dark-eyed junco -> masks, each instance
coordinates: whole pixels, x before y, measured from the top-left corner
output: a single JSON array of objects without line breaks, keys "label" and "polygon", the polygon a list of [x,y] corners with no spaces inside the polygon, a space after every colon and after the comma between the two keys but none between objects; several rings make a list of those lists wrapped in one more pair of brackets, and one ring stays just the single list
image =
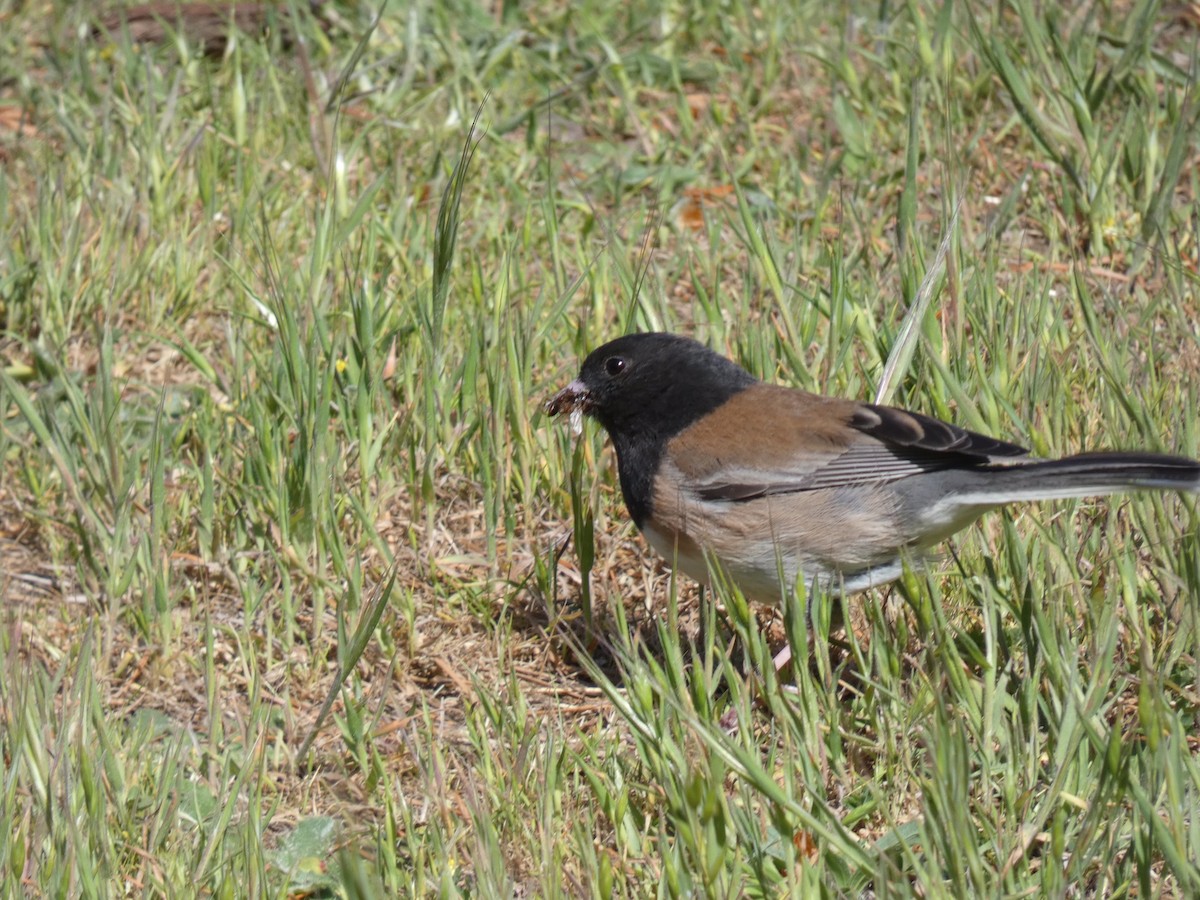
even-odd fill
[{"label": "dark-eyed junco", "polygon": [[547,413],[581,412],[599,420],[616,448],[621,487],[628,511],[653,548],[671,564],[702,583],[708,582],[710,560],[718,562],[749,599],[777,604],[799,578],[830,591],[853,592],[890,581],[902,572],[902,561],[943,540],[990,509],[1012,502],[1102,495],[1145,488],[1200,492],[1200,461],[1143,452],[1085,453],[1057,460],[1034,460],[1023,448],[900,409],[826,397],[760,382],[739,366],[689,339],[660,332],[619,337],[590,353],[577,379],[548,401]]}]

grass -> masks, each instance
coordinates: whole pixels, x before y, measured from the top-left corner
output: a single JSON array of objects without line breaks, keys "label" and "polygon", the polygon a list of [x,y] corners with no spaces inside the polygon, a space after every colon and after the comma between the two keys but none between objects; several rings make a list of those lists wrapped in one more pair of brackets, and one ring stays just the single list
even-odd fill
[{"label": "grass", "polygon": [[[781,896],[1193,896],[1199,891],[1200,521],[1194,500],[1170,495],[1039,506],[992,515],[891,590],[757,611],[720,588],[714,606],[660,566],[626,520],[604,436],[590,426],[579,440],[539,410],[591,346],[632,328],[692,333],[771,381],[867,398],[884,385],[893,401],[1057,455],[1082,448],[1141,447],[1198,456],[1196,18],[1154,2],[958,4],[601,4],[291,4],[214,55],[167,19],[156,43],[93,34],[94,14],[78,3],[0,3],[0,823],[4,895]],[[765,664],[788,636],[797,655],[784,687]]]}]

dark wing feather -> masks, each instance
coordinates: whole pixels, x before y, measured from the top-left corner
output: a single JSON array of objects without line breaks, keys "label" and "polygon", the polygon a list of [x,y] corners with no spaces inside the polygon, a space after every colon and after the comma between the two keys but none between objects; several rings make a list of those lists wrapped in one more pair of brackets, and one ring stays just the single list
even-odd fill
[{"label": "dark wing feather", "polygon": [[997,457],[1018,457],[1027,455],[1028,451],[1023,447],[963,429],[924,415],[895,408],[861,403],[851,417],[848,424],[857,430],[893,447],[929,451],[935,454],[948,453],[977,458],[983,463]]}]

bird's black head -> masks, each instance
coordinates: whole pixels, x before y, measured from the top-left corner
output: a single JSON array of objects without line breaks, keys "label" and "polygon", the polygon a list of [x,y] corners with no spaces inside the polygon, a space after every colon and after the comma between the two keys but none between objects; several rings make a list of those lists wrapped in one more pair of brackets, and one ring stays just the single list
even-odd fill
[{"label": "bird's black head", "polygon": [[756,383],[756,379],[736,364],[690,339],[663,333],[645,333],[620,337],[594,350],[584,362],[578,378],[552,398],[545,407],[550,415],[580,411],[597,419],[609,434],[617,451],[622,488],[631,513],[640,526],[650,507],[650,487],[667,441],[742,390]]},{"label": "bird's black head", "polygon": [[738,365],[690,339],[663,333],[644,333],[617,338],[593,351],[584,362],[578,378],[548,402],[547,411],[552,415],[579,410],[596,418],[614,439],[655,434],[667,440],[757,380]]}]

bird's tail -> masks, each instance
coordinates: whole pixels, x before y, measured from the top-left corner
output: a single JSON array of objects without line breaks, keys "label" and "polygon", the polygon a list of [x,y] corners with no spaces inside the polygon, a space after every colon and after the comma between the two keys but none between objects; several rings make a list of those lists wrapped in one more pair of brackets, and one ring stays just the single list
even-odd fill
[{"label": "bird's tail", "polygon": [[1100,452],[1079,454],[1061,459],[1010,465],[997,465],[981,470],[978,486],[968,492],[972,503],[1000,505],[1015,502],[1100,496],[1137,490],[1166,490],[1200,493],[1200,462],[1188,458],[1141,452]]}]

